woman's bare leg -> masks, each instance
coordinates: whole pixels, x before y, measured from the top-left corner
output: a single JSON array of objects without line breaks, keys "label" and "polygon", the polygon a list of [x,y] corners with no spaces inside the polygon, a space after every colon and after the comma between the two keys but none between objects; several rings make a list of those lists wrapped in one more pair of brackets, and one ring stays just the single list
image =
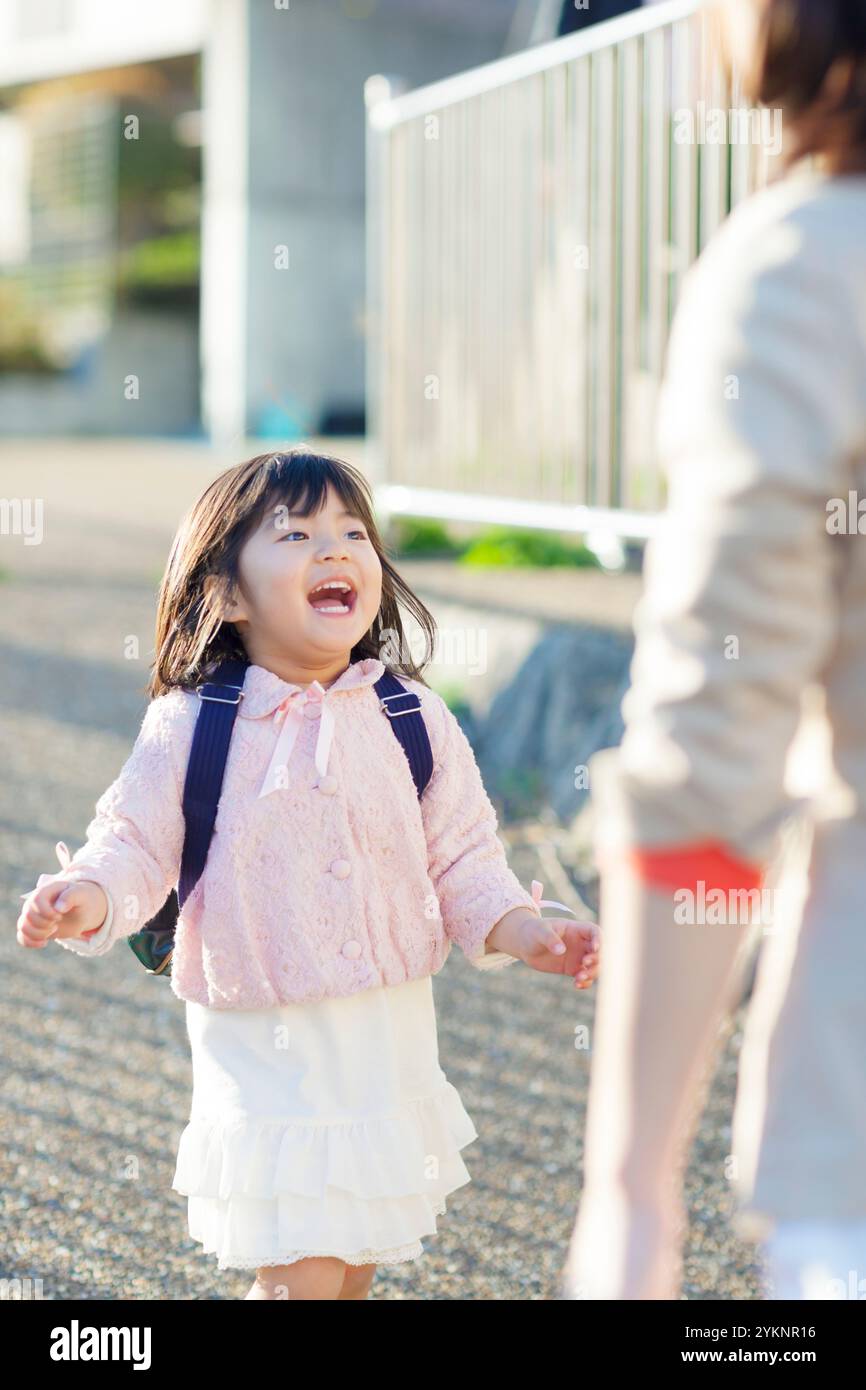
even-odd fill
[{"label": "woman's bare leg", "polygon": [[341,1295],[347,1266],[343,1261],[334,1257],[309,1257],[288,1265],[259,1267],[256,1272],[256,1280],[244,1300],[337,1300]]}]

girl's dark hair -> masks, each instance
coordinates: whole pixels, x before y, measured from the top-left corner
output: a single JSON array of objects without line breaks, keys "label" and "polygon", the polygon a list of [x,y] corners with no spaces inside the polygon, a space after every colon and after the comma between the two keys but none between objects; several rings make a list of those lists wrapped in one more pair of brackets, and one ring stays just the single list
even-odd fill
[{"label": "girl's dark hair", "polygon": [[866,163],[866,5],[863,0],[753,0],[758,6],[758,31],[753,69],[746,77],[748,99],[782,108],[791,133],[784,161],[789,164],[803,156],[828,153],[836,155],[850,153],[854,163]]},{"label": "girl's dark hair", "polygon": [[[231,592],[239,580],[238,558],[245,541],[269,510],[282,502],[291,510],[313,515],[325,504],[329,483],[349,510],[363,522],[382,567],[382,600],[374,623],[352,648],[350,661],[377,657],[393,674],[423,681],[422,670],[432,658],[436,629],[432,614],[392,566],[376,525],[370,488],[363,474],[344,460],[298,445],[285,452],[258,455],[224,471],[207,488],[184,517],[174,539],[158,598],[153,672],[145,693],[152,699],[175,687],[190,688],[204,679],[217,661],[230,657],[249,659],[234,623],[221,620],[216,599]],[[426,637],[426,652],[419,666],[411,657],[398,606],[398,598],[417,620]],[[217,578],[209,597],[204,583],[210,574]]]}]

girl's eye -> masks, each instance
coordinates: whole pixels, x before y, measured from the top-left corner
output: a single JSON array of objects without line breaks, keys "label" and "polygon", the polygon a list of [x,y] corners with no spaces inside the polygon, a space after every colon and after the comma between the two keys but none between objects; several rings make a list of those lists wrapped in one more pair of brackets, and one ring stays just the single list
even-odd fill
[{"label": "girl's eye", "polygon": [[[286,540],[295,535],[302,535],[306,537],[307,533],[299,531],[294,531],[281,537],[281,540]],[[367,539],[366,534],[360,530],[356,530],[349,533],[351,535],[357,535],[363,540]]]}]

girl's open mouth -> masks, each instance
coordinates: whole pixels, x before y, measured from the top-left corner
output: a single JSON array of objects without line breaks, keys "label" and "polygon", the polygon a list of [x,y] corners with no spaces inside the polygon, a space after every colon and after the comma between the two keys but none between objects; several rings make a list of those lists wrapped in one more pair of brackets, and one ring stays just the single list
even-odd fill
[{"label": "girl's open mouth", "polygon": [[353,611],[357,600],[356,590],[340,582],[317,587],[308,595],[308,602],[316,611],[327,617],[349,616]]}]

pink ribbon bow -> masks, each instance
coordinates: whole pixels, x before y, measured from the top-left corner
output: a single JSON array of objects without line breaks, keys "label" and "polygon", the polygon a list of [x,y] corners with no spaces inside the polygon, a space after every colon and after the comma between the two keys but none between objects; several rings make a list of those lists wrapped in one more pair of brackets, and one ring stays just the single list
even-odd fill
[{"label": "pink ribbon bow", "polygon": [[562,909],[567,912],[577,915],[574,910],[566,905],[555,900],[547,900],[542,898],[543,888],[543,884],[537,880],[533,880],[531,884],[531,895],[537,906],[540,908],[544,906],[554,906]]},{"label": "pink ribbon bow", "polygon": [[305,691],[296,690],[287,695],[274,712],[275,723],[281,729],[259,794],[260,798],[285,785],[285,772],[299,732],[305,720],[304,707],[318,702],[321,710],[315,753],[315,766],[321,778],[327,774],[328,761],[334,730],[334,718],[330,705],[324,700],[325,688],[315,679]]}]

